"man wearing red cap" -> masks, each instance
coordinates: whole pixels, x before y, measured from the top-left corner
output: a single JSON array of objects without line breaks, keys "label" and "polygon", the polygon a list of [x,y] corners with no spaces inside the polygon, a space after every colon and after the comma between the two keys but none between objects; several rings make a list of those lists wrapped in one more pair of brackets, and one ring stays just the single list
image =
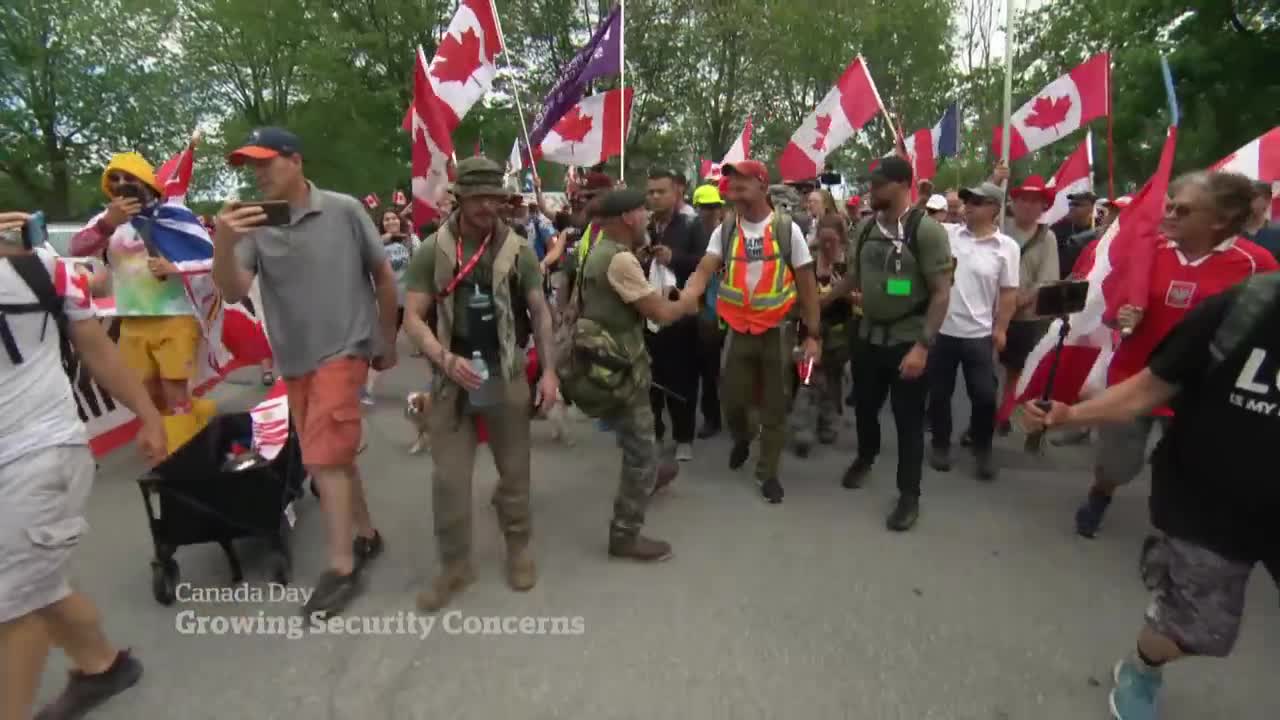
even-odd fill
[{"label": "man wearing red cap", "polygon": [[798,294],[808,335],[802,343],[805,363],[818,359],[820,326],[813,259],[799,226],[785,213],[773,211],[768,198],[769,174],[763,162],[747,160],[724,167],[736,211],[712,233],[703,259],[681,294],[688,313],[693,315],[712,275],[725,269],[716,301],[718,316],[728,325],[723,380],[725,418],[734,441],[729,463],[731,469],[741,468],[749,456],[752,437],[747,415],[749,399],[761,391],[761,454],[755,469],[763,497],[770,503],[781,503],[784,493],[779,477],[779,463],[786,439],[785,424],[791,381],[791,352],[793,345],[785,322]]}]

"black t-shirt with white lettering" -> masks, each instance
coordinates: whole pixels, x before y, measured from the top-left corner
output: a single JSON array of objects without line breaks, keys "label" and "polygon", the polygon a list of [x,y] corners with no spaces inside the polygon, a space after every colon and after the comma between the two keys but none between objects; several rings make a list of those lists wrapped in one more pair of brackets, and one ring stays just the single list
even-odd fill
[{"label": "black t-shirt with white lettering", "polygon": [[1275,448],[1280,439],[1280,304],[1269,309],[1253,332],[1213,370],[1209,346],[1240,291],[1238,287],[1207,299],[1189,313],[1152,355],[1148,367],[1157,377],[1180,388],[1171,406],[1176,416],[1153,456],[1153,477],[1150,507],[1153,524],[1166,534],[1197,543],[1233,559],[1248,562],[1280,558],[1280,475]]}]

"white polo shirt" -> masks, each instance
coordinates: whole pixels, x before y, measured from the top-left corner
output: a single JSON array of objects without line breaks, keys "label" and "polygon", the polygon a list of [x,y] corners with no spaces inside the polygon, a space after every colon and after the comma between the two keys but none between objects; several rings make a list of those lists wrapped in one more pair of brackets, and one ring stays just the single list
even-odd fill
[{"label": "white polo shirt", "polygon": [[998,230],[980,239],[965,226],[958,224],[943,224],[948,232],[952,253],[956,260],[956,267],[947,316],[941,327],[941,334],[962,339],[985,338],[993,334],[1000,289],[1018,289],[1019,282],[1020,251],[1017,242]]}]

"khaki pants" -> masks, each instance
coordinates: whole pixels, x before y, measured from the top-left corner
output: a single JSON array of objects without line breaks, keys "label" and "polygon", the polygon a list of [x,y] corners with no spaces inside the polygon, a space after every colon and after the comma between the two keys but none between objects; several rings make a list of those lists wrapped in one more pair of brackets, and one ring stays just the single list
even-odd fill
[{"label": "khaki pants", "polygon": [[[432,405],[430,424],[434,468],[433,479],[433,504],[435,532],[441,561],[446,565],[469,559],[472,539],[472,479],[478,441],[473,417],[461,415],[467,392],[446,379]],[[522,376],[505,384],[502,403],[484,413],[489,445],[500,478],[491,502],[497,511],[500,528],[510,543],[528,542],[531,531],[529,499],[530,481],[530,390]]]},{"label": "khaki pants", "polygon": [[754,434],[748,420],[751,404],[758,402],[761,427],[761,448],[756,467],[756,478],[761,481],[778,477],[780,460],[786,441],[786,421],[793,374],[791,334],[783,324],[759,335],[744,334],[731,330],[727,334],[725,347],[721,394],[724,405],[725,420],[735,444],[749,442]]}]

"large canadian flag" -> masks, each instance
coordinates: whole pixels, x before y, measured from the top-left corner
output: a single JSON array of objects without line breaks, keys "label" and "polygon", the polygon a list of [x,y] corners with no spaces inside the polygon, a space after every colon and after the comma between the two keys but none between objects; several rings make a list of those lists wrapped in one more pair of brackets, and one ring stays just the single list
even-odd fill
[{"label": "large canadian flag", "polygon": [[[1148,290],[1152,260],[1158,241],[1158,230],[1168,189],[1176,143],[1176,128],[1170,128],[1156,172],[1092,248],[1084,253],[1079,264],[1089,288],[1084,310],[1070,316],[1070,326],[1058,363],[1051,399],[1070,404],[1105,387],[1106,374],[1118,335],[1109,325],[1119,307],[1133,302],[1139,292],[1144,297]],[[1018,401],[1038,399],[1045,390],[1062,323],[1058,318],[1030,354],[1017,388]]]},{"label": "large canadian flag", "polygon": [[1092,191],[1092,137],[1090,132],[1072,154],[1064,161],[1051,180],[1049,185],[1055,192],[1054,204],[1042,215],[1040,222],[1051,225],[1067,216],[1069,196],[1073,194]]},{"label": "large canadian flag", "polygon": [[571,166],[593,166],[621,153],[629,122],[634,92],[633,88],[628,87],[623,90],[613,90],[585,98],[575,105],[552,127],[535,153],[535,157]]},{"label": "large canadian flag", "polygon": [[834,87],[796,131],[779,159],[779,169],[785,182],[803,181],[814,178],[821,172],[827,156],[846,141],[859,129],[878,113],[883,112],[883,104],[863,58],[858,55],[845,70]]},{"label": "large canadian flag", "polygon": [[417,48],[413,103],[405,117],[403,127],[412,133],[412,190],[414,198],[414,224],[420,225],[439,216],[439,206],[448,184],[454,150],[452,133],[469,110],[491,88],[496,72],[496,57],[503,49],[495,10],[491,0],[463,0],[438,46],[435,57],[428,63],[421,47]]},{"label": "large canadian flag", "polygon": [[751,138],[753,130],[752,118],[748,116],[742,132],[722,158],[720,162],[713,162],[703,158],[701,165],[701,174],[703,178],[710,181],[717,182],[721,179],[723,166],[748,159],[750,154]]},{"label": "large canadian flag", "polygon": [[[1011,115],[1010,122],[1013,128],[1010,144],[1010,163],[1022,157],[1071,134],[1087,123],[1110,113],[1110,55],[1104,52],[1097,55],[1046,85],[1040,92]],[[1002,128],[997,126],[994,132],[993,149],[998,158],[1001,147]]]}]

